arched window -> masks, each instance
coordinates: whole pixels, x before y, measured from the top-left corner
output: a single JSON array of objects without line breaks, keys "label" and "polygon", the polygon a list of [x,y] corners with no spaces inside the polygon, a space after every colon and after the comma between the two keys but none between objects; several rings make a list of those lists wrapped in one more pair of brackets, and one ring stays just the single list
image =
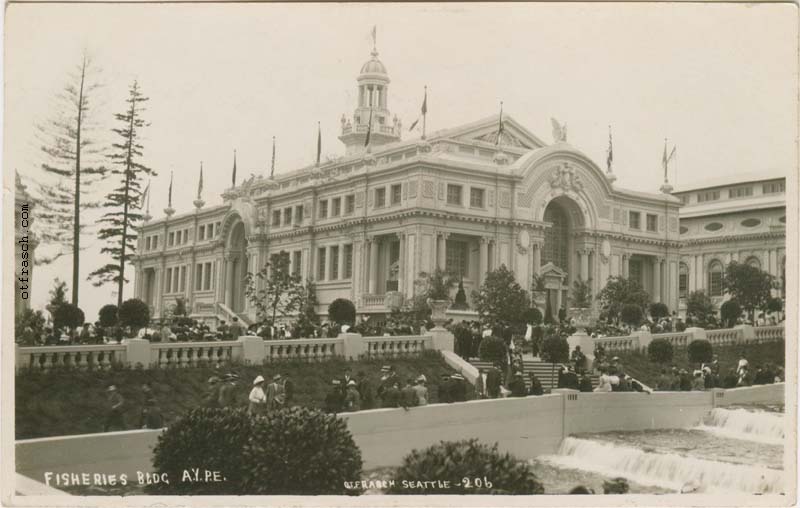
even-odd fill
[{"label": "arched window", "polygon": [[689,269],[688,265],[684,263],[680,263],[679,270],[679,298],[683,299],[687,297],[688,292],[689,278]]},{"label": "arched window", "polygon": [[724,268],[721,262],[716,259],[709,264],[708,275],[708,291],[710,296],[714,297],[718,297],[723,295],[722,283]]},{"label": "arched window", "polygon": [[751,256],[746,259],[745,263],[750,266],[760,269],[761,269],[761,262],[759,258],[755,256]]},{"label": "arched window", "polygon": [[552,223],[551,227],[547,228],[545,232],[545,241],[542,256],[542,265],[551,262],[563,270],[568,271],[568,234],[569,224],[567,215],[559,205],[551,202],[544,211],[544,221]]}]

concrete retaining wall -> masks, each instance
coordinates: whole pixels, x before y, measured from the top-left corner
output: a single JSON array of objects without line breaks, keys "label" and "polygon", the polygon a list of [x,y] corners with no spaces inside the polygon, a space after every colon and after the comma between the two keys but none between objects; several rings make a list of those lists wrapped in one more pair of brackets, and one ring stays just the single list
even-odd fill
[{"label": "concrete retaining wall", "polygon": [[[560,390],[551,395],[509,399],[480,400],[456,404],[438,404],[409,409],[379,409],[343,415],[361,451],[365,469],[398,465],[411,450],[423,448],[444,440],[475,438],[487,443],[498,443],[500,449],[525,459],[555,452],[565,436],[578,433],[694,427],[714,406],[751,403],[783,403],[784,384],[753,387],[705,392],[603,393],[580,393],[570,390]],[[17,472],[43,483],[45,472],[125,474],[132,478],[140,471],[151,471],[152,450],[160,430],[133,431],[58,437],[16,441]]]}]

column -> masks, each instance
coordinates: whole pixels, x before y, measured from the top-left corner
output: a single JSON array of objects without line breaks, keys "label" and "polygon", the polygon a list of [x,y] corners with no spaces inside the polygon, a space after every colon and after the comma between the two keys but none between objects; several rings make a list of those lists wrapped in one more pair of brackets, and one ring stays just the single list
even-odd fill
[{"label": "column", "polygon": [[446,233],[439,233],[437,236],[437,267],[442,270],[446,269],[445,268],[446,262]]},{"label": "column", "polygon": [[588,254],[586,250],[582,249],[578,251],[578,255],[580,263],[580,278],[583,282],[588,280],[588,266],[589,268],[588,259]]},{"label": "column", "polygon": [[399,251],[398,274],[398,291],[403,294],[405,290],[406,266],[406,235],[403,231],[397,234],[400,245]]},{"label": "column", "polygon": [[562,305],[562,292],[563,292],[561,288],[560,288],[556,290],[556,307],[554,310],[554,319],[558,320],[558,311],[561,309]]},{"label": "column", "polygon": [[479,270],[480,270],[478,278],[479,283],[482,284],[485,278],[488,271],[488,246],[489,242],[488,238],[484,237],[480,237],[479,242]]},{"label": "column", "polygon": [[338,269],[338,280],[345,280],[345,272],[344,268],[345,264],[345,244],[341,243],[338,246],[339,253],[337,271]]},{"label": "column", "polygon": [[597,278],[595,275],[596,271],[596,256],[594,250],[588,250],[588,263],[587,280],[591,279],[593,283],[592,286],[593,294],[594,292],[594,284]]},{"label": "column", "polygon": [[[689,258],[688,268],[689,270],[687,293],[695,291],[695,283],[696,263],[696,259],[694,255]],[[680,272],[680,263],[679,265],[679,274]]]},{"label": "column", "polygon": [[230,255],[225,257],[225,279],[224,283],[225,293],[225,305],[231,308],[233,301],[233,291],[234,269],[234,264],[233,259]]},{"label": "column", "polygon": [[332,270],[332,246],[327,246],[323,248],[325,248],[326,254],[325,264],[324,268],[325,272],[324,275],[325,275],[323,280],[331,280]]},{"label": "column", "polygon": [[776,277],[779,276],[779,272],[777,258],[777,251],[774,249],[769,249],[769,268],[768,273]]},{"label": "column", "polygon": [[373,237],[370,243],[370,251],[369,274],[369,279],[368,294],[375,294],[377,288],[379,244],[379,240],[375,237]]},{"label": "column", "polygon": [[705,269],[704,264],[704,256],[705,255],[701,254],[696,257],[697,261],[697,268],[696,275],[697,279],[696,290],[701,290],[705,289],[705,278],[704,273]]},{"label": "column", "polygon": [[532,245],[533,251],[533,273],[537,275],[540,273],[541,263],[541,246],[539,243],[535,243]]},{"label": "column", "polygon": [[660,258],[654,257],[653,260],[653,293],[652,295],[654,304],[661,302],[661,267],[662,263]]},{"label": "column", "polygon": [[629,278],[629,268],[630,254],[626,253],[622,255],[622,275],[625,279]]}]

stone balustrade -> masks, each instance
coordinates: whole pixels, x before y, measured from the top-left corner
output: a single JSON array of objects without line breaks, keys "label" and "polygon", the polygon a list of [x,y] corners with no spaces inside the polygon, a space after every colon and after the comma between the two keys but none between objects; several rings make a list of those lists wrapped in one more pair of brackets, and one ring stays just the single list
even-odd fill
[{"label": "stone balustrade", "polygon": [[771,326],[754,327],[754,333],[756,340],[761,341],[769,341],[780,340],[784,338],[785,328],[781,325],[777,325]]},{"label": "stone balustrade", "polygon": [[78,368],[107,368],[115,363],[146,368],[185,367],[209,365],[220,365],[231,361],[255,364],[287,360],[320,361],[337,357],[356,359],[363,357],[386,358],[418,354],[426,349],[453,350],[453,335],[443,329],[433,329],[427,335],[411,336],[363,337],[359,334],[350,333],[340,334],[337,338],[277,340],[267,341],[255,336],[243,336],[234,341],[152,343],[145,339],[129,339],[123,344],[102,344],[96,345],[16,347],[16,369],[31,368],[45,370],[58,367],[74,366]]},{"label": "stone balustrade", "polygon": [[621,351],[644,350],[653,339],[666,339],[675,347],[686,347],[693,341],[699,339],[706,339],[714,346],[726,346],[750,343],[760,343],[784,340],[785,330],[783,325],[755,327],[748,325],[738,325],[733,328],[727,329],[705,330],[701,328],[688,328],[683,332],[675,332],[656,334],[650,334],[646,332],[635,331],[629,336],[602,337],[593,339],[594,346],[602,345],[606,351]]}]

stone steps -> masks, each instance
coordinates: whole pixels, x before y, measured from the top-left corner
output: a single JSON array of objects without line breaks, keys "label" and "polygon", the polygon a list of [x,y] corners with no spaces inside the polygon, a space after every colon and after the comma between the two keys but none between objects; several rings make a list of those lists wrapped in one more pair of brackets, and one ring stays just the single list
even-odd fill
[{"label": "stone steps", "polygon": [[[528,373],[533,372],[541,383],[544,390],[550,390],[557,387],[558,377],[558,370],[562,368],[563,364],[556,364],[530,359],[523,359],[523,376],[527,388],[531,388]],[[469,362],[478,369],[482,368],[491,369],[491,362],[474,360]],[[596,387],[598,383],[598,375],[591,375],[592,383],[593,387]]]}]

